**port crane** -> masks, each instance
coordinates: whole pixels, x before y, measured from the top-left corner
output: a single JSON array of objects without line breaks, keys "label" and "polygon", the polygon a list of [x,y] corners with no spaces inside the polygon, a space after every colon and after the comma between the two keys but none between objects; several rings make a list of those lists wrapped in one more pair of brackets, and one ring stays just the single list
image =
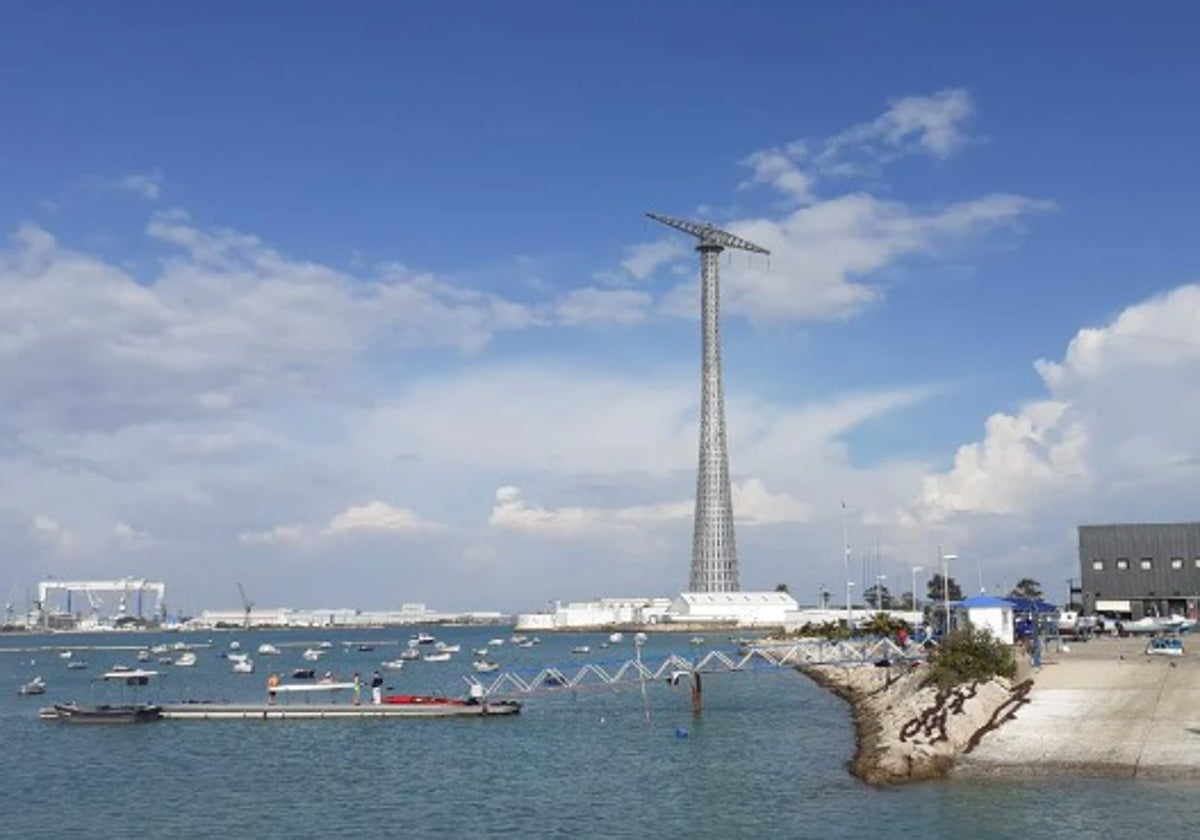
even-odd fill
[{"label": "port crane", "polygon": [[243,611],[243,628],[249,629],[251,622],[251,616],[254,605],[249,599],[241,582],[237,582],[237,586],[242,603]]}]

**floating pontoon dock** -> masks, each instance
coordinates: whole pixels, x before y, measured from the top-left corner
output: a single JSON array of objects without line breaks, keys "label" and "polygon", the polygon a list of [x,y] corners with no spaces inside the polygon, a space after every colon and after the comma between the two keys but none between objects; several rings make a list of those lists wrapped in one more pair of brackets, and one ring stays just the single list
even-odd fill
[{"label": "floating pontoon dock", "polygon": [[404,717],[415,718],[491,716],[516,714],[520,707],[514,704],[489,701],[474,704],[462,703],[429,703],[362,705],[322,704],[267,705],[263,704],[215,704],[199,703],[162,706],[162,718],[176,720],[256,720],[386,718]]}]

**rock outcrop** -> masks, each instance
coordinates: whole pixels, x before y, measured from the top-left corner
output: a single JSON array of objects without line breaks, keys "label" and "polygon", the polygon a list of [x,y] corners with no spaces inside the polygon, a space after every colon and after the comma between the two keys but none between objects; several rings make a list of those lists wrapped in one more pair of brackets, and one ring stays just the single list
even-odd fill
[{"label": "rock outcrop", "polygon": [[947,776],[959,756],[971,750],[986,733],[1005,723],[1024,702],[1032,683],[1027,681],[1015,685],[1004,677],[945,689],[924,685],[927,675],[923,666],[911,666],[906,663],[895,668],[868,666],[804,666],[799,670],[851,703],[857,738],[857,751],[849,769],[857,777],[870,784],[892,784]]}]

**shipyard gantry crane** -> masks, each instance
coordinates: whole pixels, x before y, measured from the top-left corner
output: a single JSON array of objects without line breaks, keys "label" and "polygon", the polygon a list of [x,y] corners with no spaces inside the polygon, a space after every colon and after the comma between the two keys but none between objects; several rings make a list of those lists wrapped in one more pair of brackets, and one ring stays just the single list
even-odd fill
[{"label": "shipyard gantry crane", "polygon": [[728,248],[769,255],[770,250],[707,223],[690,221],[647,212],[649,218],[697,238],[699,242],[695,249],[701,254],[702,322],[703,351],[699,456],[695,507],[692,560],[689,587],[691,592],[737,592],[740,587],[727,453],[722,383],[719,303],[719,253]]}]

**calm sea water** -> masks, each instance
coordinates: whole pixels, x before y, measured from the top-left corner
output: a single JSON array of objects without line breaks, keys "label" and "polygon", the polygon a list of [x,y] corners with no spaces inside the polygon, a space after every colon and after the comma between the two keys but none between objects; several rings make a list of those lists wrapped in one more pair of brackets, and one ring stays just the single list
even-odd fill
[{"label": "calm sea water", "polygon": [[[76,652],[90,668],[72,671],[54,652],[0,652],[0,836],[19,838],[344,837],[366,832],[375,837],[662,837],[723,838],[804,837],[1046,837],[1195,836],[1200,815],[1200,786],[1186,784],[1062,779],[1051,783],[936,782],[883,791],[863,786],[845,772],[854,744],[848,710],[842,702],[790,670],[714,676],[705,681],[705,713],[693,719],[686,687],[649,686],[646,707],[637,688],[532,696],[519,717],[478,720],[387,720],[256,722],[173,722],[123,727],[62,726],[39,722],[35,710],[53,700],[101,698],[91,680],[113,664],[135,664],[133,652]],[[365,675],[399,651],[407,630],[352,633],[270,632],[201,635],[0,637],[0,647],[212,641],[193,669],[156,666],[170,672],[162,698],[260,700],[267,673],[301,667],[304,643],[329,639],[335,646],[318,668]],[[450,664],[410,663],[387,681],[394,691],[463,693],[471,649],[508,630],[437,628],[438,637],[464,647]],[[633,654],[630,643],[600,651],[601,635],[546,636],[538,648],[501,647],[496,658],[507,668],[531,674],[545,664],[576,667],[585,661],[612,662]],[[219,654],[234,637],[249,651],[268,640],[284,648],[277,658],[258,657],[255,675],[235,675]],[[686,637],[654,635],[644,649],[646,659],[692,652]],[[40,673],[50,687],[42,698],[17,696],[17,686]],[[373,641],[377,649],[363,653],[345,641]],[[578,643],[593,646],[589,657],[569,652]]]}]

